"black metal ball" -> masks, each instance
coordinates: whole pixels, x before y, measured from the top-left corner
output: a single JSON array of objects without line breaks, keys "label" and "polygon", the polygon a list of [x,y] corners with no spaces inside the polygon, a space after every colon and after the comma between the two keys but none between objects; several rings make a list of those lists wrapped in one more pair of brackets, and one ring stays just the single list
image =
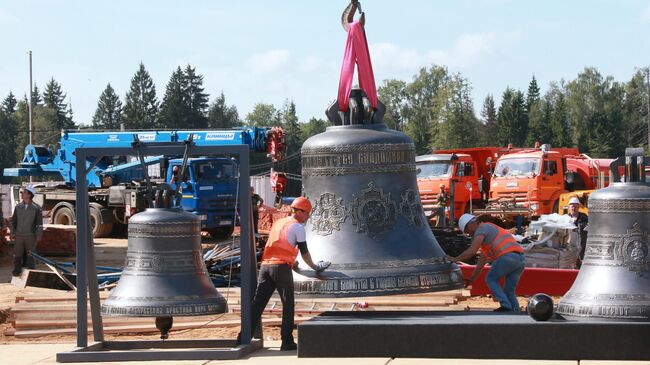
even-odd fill
[{"label": "black metal ball", "polygon": [[527,312],[534,320],[539,321],[546,321],[553,315],[554,307],[553,301],[551,297],[546,294],[540,293],[532,296],[529,301],[527,307]]}]

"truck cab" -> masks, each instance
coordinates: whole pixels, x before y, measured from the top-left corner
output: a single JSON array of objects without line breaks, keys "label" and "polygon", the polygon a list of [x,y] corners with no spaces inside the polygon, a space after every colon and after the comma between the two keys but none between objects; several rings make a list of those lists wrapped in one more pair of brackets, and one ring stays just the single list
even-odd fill
[{"label": "truck cab", "polygon": [[451,193],[452,179],[454,183],[453,191],[454,203],[454,217],[457,218],[469,209],[469,200],[481,200],[481,191],[479,178],[476,163],[469,154],[431,154],[431,155],[416,156],[417,178],[417,182],[424,211],[426,216],[430,218],[436,213],[437,205],[437,199],[440,192],[440,186],[444,185],[448,193]]},{"label": "truck cab", "polygon": [[188,158],[184,176],[179,176],[182,165],[182,159],[170,160],[167,170],[167,180],[174,190],[180,181],[180,191],[182,195],[181,207],[185,210],[198,216],[201,220],[202,230],[207,230],[212,236],[225,237],[232,235],[235,222],[235,206],[237,202],[237,161],[228,158],[212,157],[203,157],[201,158]]}]

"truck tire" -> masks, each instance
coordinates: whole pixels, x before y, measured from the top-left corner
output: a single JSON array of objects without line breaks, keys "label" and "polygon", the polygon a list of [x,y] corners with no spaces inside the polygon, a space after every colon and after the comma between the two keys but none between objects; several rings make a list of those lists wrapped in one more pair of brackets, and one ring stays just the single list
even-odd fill
[{"label": "truck tire", "polygon": [[55,206],[54,211],[52,218],[52,224],[73,225],[76,223],[76,218],[74,206],[69,203],[60,203]]},{"label": "truck tire", "polygon": [[93,237],[105,237],[109,235],[112,231],[113,227],[113,223],[112,216],[109,210],[105,208],[99,204],[94,202],[89,204],[90,208],[90,218],[92,226],[93,233]]},{"label": "truck tire", "polygon": [[234,227],[230,226],[226,227],[222,227],[207,229],[208,234],[209,233],[212,238],[219,239],[225,239],[231,237],[232,234],[234,230]]}]

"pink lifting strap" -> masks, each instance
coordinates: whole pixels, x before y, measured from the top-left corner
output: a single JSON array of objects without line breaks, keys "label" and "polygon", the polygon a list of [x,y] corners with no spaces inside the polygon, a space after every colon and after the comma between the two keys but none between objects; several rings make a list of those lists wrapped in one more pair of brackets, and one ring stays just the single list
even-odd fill
[{"label": "pink lifting strap", "polygon": [[373,108],[377,109],[377,95],[375,81],[365,33],[361,24],[357,20],[349,25],[348,30],[348,34],[341,72],[338,93],[338,102],[340,111],[345,112],[348,110],[349,97],[351,92],[354,75],[354,67],[356,62],[359,73],[359,87],[364,90]]}]

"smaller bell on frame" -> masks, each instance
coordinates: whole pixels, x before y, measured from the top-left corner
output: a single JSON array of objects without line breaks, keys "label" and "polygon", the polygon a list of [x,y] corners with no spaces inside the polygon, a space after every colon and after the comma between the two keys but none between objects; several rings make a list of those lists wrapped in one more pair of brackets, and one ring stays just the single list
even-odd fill
[{"label": "smaller bell on frame", "polygon": [[650,184],[647,180],[645,166],[650,165],[650,157],[643,157],[643,148],[627,148],[625,157],[615,160],[610,166],[613,181],[618,181],[619,169],[625,167],[624,182],[613,182],[606,188],[598,190],[591,194],[589,200],[589,230],[584,260],[577,277],[571,288],[560,300],[556,312],[566,318],[584,321],[597,320],[638,321],[650,321]]},{"label": "smaller bell on frame", "polygon": [[201,251],[200,220],[197,216],[186,212],[179,208],[151,208],[137,214],[129,220],[128,233],[128,245],[124,269],[118,284],[102,305],[102,315],[109,316],[142,317],[156,317],[156,327],[161,331],[161,338],[166,339],[173,323],[173,316],[191,316],[224,313],[227,309],[226,301],[215,288],[208,275]]}]

